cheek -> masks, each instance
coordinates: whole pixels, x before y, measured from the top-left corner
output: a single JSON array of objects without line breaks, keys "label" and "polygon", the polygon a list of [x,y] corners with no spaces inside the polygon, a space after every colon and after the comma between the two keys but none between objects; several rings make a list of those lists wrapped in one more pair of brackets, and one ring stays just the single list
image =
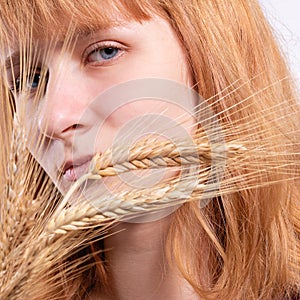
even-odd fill
[{"label": "cheek", "polygon": [[[160,55],[154,54],[145,50],[143,52],[136,55],[132,55],[125,64],[124,68],[126,69],[126,72],[123,72],[121,80],[125,81],[138,78],[158,78],[167,79],[181,83],[187,86],[192,82],[189,70],[182,52],[177,47],[177,52],[173,53],[167,57],[165,53]],[[153,52],[155,51],[153,48]]]},{"label": "cheek", "polygon": [[116,109],[104,120],[97,133],[95,147],[96,152],[103,152],[108,148],[117,146],[118,144],[130,146],[139,141],[147,136],[155,136],[162,139],[179,140],[190,139],[194,131],[194,127],[196,123],[194,116],[191,112],[193,108],[182,106],[165,101],[148,99],[148,100],[143,99],[141,100],[132,102]]}]

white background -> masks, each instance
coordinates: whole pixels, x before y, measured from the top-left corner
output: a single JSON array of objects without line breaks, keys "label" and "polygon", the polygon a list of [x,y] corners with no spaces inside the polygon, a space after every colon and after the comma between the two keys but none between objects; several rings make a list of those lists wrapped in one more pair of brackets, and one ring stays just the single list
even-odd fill
[{"label": "white background", "polygon": [[300,0],[259,0],[264,11],[271,25],[275,31],[277,38],[281,45],[282,49],[288,58],[291,70],[297,81],[299,89],[300,91]]}]

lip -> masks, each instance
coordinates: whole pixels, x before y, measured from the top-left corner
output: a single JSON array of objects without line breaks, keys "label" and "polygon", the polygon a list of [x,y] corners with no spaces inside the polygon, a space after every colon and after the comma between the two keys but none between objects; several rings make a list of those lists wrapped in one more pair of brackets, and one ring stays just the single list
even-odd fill
[{"label": "lip", "polygon": [[64,163],[60,169],[60,171],[62,175],[63,180],[65,180],[69,182],[74,182],[78,180],[81,176],[88,172],[89,167],[92,159],[92,156],[89,156],[85,157],[72,160],[69,160]]}]

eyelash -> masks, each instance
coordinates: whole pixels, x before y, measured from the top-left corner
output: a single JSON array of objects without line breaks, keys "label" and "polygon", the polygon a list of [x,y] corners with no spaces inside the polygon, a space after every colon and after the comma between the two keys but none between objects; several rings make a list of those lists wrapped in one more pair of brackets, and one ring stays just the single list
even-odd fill
[{"label": "eyelash", "polygon": [[[120,45],[120,43],[114,42],[100,42],[92,45],[87,48],[84,52],[83,57],[83,61],[84,65],[101,66],[108,65],[119,58],[125,53],[126,49],[125,45]],[[117,51],[113,57],[106,59],[102,57],[100,57],[101,55],[100,51],[104,50],[108,50],[113,51]],[[90,59],[93,54],[97,55],[99,57],[96,59]]]}]

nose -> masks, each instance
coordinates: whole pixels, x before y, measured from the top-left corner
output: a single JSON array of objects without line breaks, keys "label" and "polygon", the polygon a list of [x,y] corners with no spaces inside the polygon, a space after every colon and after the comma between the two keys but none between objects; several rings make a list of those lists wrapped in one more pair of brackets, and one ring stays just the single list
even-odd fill
[{"label": "nose", "polygon": [[51,139],[62,140],[67,140],[74,135],[75,132],[87,130],[89,126],[87,119],[83,120],[82,116],[87,108],[90,97],[85,83],[79,70],[69,69],[69,71],[60,72],[60,74],[51,74],[51,70],[50,72],[48,85],[44,100],[41,106],[38,118],[38,126],[41,133]]}]

